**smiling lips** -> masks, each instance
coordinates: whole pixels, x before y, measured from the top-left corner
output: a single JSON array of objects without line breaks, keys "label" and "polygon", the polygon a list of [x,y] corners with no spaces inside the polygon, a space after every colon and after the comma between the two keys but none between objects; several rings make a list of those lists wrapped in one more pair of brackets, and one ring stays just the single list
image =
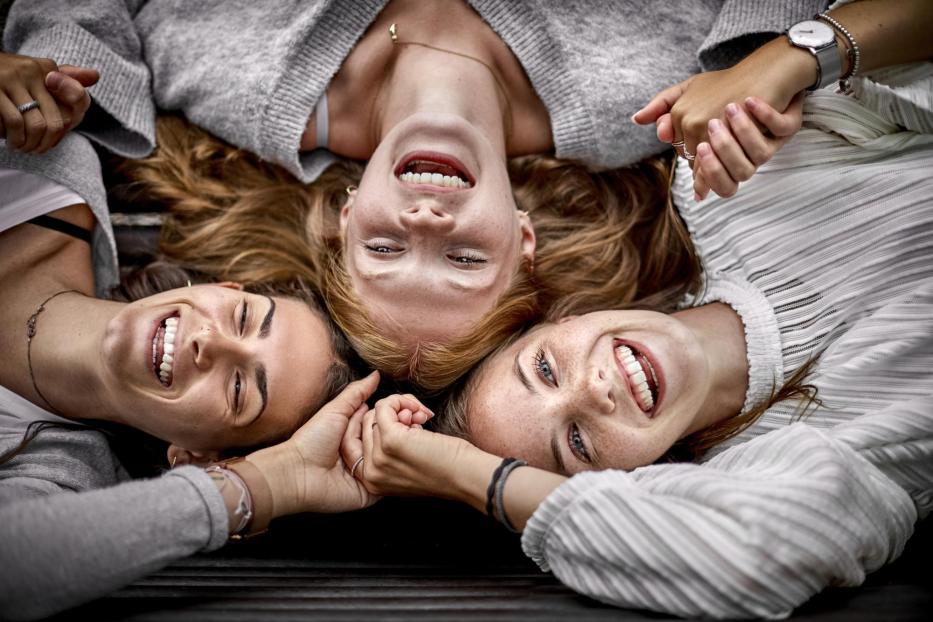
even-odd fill
[{"label": "smiling lips", "polygon": [[620,344],[615,347],[615,356],[621,372],[628,383],[637,403],[641,410],[651,415],[657,400],[659,383],[654,369],[650,361],[642,353],[628,345]]},{"label": "smiling lips", "polygon": [[460,161],[444,154],[431,152],[417,152],[406,155],[396,169],[396,177],[403,183],[423,186],[427,185],[446,190],[459,190],[472,188],[475,181]]},{"label": "smiling lips", "polygon": [[170,387],[174,379],[174,344],[178,326],[178,316],[171,316],[164,319],[158,327],[152,340],[152,368],[160,383],[166,388]]}]

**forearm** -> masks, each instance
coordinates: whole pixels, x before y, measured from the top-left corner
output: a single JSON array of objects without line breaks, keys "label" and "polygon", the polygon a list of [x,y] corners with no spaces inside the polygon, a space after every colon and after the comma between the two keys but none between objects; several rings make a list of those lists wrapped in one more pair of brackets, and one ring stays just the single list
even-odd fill
[{"label": "forearm", "polygon": [[[226,539],[226,518],[216,496],[211,494],[209,481],[189,467],[158,479],[128,482],[117,486],[76,493],[67,492],[7,502],[0,509],[0,617],[6,619],[42,617],[104,595],[170,563],[199,551],[220,546]],[[3,482],[3,486],[15,493],[15,482]]]}]

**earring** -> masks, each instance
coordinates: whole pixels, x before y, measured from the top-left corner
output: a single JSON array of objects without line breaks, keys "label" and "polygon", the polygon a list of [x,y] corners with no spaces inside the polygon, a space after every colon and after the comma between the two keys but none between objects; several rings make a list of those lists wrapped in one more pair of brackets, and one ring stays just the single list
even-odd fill
[{"label": "earring", "polygon": [[186,279],[187,285],[188,288],[192,287],[192,284],[190,280],[191,279],[187,280]]},{"label": "earring", "polygon": [[353,185],[350,185],[346,186],[345,191],[348,196],[352,196],[352,192],[353,193],[357,191],[357,186]]},{"label": "earring", "polygon": [[171,464],[171,468],[174,469],[177,460],[177,456],[173,456]]},{"label": "earring", "polygon": [[392,41],[394,45],[398,43],[397,31],[397,27],[395,23],[392,23],[388,29],[391,41]]}]

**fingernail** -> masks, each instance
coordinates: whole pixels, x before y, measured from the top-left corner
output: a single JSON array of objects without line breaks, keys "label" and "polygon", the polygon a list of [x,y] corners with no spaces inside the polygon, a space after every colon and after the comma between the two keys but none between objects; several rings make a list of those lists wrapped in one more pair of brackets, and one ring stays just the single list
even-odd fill
[{"label": "fingernail", "polygon": [[747,97],[744,102],[747,107],[751,109],[755,108],[758,104],[757,100],[751,97]]},{"label": "fingernail", "polygon": [[46,77],[46,86],[50,89],[57,90],[61,84],[64,78],[64,74],[54,71],[49,73]]},{"label": "fingernail", "polygon": [[711,155],[711,149],[708,143],[705,142],[698,144],[697,151],[698,154],[703,157],[707,157]]},{"label": "fingernail", "polygon": [[734,117],[737,115],[739,111],[737,106],[733,103],[729,103],[726,107],[727,116]]},{"label": "fingernail", "polygon": [[708,129],[710,134],[714,134],[718,133],[721,128],[721,122],[717,119],[714,118],[709,121],[708,125]]},{"label": "fingernail", "polygon": [[695,202],[699,202],[702,201],[702,198],[699,193],[695,191],[694,198]]}]

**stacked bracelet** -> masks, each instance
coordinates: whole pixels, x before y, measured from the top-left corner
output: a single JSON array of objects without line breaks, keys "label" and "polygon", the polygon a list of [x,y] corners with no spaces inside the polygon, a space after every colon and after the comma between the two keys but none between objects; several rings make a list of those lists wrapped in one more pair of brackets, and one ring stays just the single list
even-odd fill
[{"label": "stacked bracelet", "polygon": [[859,69],[860,59],[860,49],[851,32],[834,18],[825,13],[821,13],[817,15],[817,19],[821,19],[828,23],[846,39],[848,45],[847,50],[847,55],[849,59],[849,67],[847,72],[840,77],[839,86],[840,92],[847,93],[851,93],[851,88],[849,80],[857,75]]},{"label": "stacked bracelet", "polygon": [[206,469],[207,472],[220,474],[228,481],[241,489],[241,495],[234,513],[238,521],[230,536],[233,541],[248,538],[266,531],[273,516],[273,499],[270,486],[261,471],[242,456],[213,464]]},{"label": "stacked bracelet", "polygon": [[494,472],[487,490],[487,495],[486,512],[488,516],[495,518],[505,526],[511,533],[518,533],[507,516],[504,503],[504,490],[507,479],[510,473],[517,468],[528,465],[524,461],[514,458],[505,458],[499,466]]}]

